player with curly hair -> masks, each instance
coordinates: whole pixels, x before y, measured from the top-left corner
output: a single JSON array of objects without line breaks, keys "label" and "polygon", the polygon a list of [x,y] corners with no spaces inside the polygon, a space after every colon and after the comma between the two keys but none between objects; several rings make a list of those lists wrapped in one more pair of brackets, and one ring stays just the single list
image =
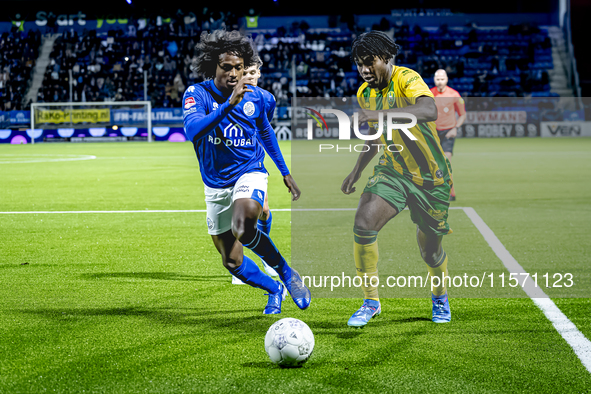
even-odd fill
[{"label": "player with curly hair", "polygon": [[[378,250],[377,235],[383,226],[408,206],[412,220],[417,226],[417,239],[421,256],[431,277],[447,276],[447,256],[441,245],[443,236],[452,232],[447,222],[450,191],[452,185],[451,166],[441,147],[434,121],[438,114],[432,93],[419,74],[412,69],[394,66],[394,59],[400,47],[385,32],[371,31],[359,36],[352,44],[351,60],[356,63],[361,76],[365,81],[358,90],[357,97],[360,106],[359,123],[366,122],[376,130],[379,126],[378,118],[380,114],[410,113],[417,118],[416,126],[408,128],[414,139],[401,132],[393,132],[389,141],[382,132],[380,146],[369,139],[353,170],[344,180],[341,189],[345,194],[353,193],[357,182],[362,172],[382,146],[386,147],[361,196],[355,217],[354,230],[354,255],[357,275],[361,277],[364,294],[363,306],[352,315],[348,322],[348,326],[363,327],[374,317],[381,313],[377,282],[373,279],[378,277]],[[438,323],[449,322],[451,317],[445,284],[434,280],[432,288],[432,320]]]},{"label": "player with curly hair", "polygon": [[[203,32],[196,47],[198,54],[193,65],[194,69],[205,77],[206,81],[191,86],[186,90],[183,100],[185,134],[194,146],[204,184],[208,231],[222,259],[223,264],[230,273],[249,285],[266,290],[269,296],[264,314],[281,314],[281,304],[288,291],[299,309],[306,309],[311,303],[310,291],[303,283],[299,274],[289,266],[268,235],[257,228],[257,221],[261,214],[267,191],[267,172],[263,164],[266,150],[282,174],[285,185],[291,193],[294,201],[300,197],[300,190],[290,174],[280,150],[273,130],[266,116],[264,98],[260,88],[252,85],[252,78],[243,78],[245,65],[249,65],[256,54],[251,39],[236,31],[217,30],[211,33]],[[243,254],[243,245],[249,248],[278,272],[282,283],[274,280],[263,272],[252,260]]]}]

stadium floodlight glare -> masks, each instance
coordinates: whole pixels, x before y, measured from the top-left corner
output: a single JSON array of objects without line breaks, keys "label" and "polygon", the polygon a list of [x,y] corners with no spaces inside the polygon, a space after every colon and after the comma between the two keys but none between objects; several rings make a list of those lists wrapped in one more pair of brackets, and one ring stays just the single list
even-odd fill
[{"label": "stadium floodlight glare", "polygon": [[31,103],[31,129],[40,128],[56,129],[71,128],[108,128],[114,130],[125,128],[130,134],[133,128],[137,132],[140,127],[147,129],[147,141],[151,143],[153,139],[152,120],[152,105],[150,101],[124,101],[118,102],[69,102],[47,103]]}]

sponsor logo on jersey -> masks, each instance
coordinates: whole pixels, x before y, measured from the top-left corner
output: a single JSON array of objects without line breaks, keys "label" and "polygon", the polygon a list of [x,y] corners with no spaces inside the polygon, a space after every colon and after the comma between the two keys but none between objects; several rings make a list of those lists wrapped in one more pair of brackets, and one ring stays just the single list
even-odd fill
[{"label": "sponsor logo on jersey", "polygon": [[183,113],[184,117],[185,117],[190,114],[196,112],[196,108],[190,108],[190,109],[183,111]]},{"label": "sponsor logo on jersey", "polygon": [[244,132],[242,128],[238,125],[230,123],[230,124],[224,128],[224,138],[240,137],[244,137]]},{"label": "sponsor logo on jersey", "polygon": [[218,145],[223,144],[228,147],[234,146],[239,147],[245,146],[249,146],[253,145],[253,141],[250,139],[246,139],[246,138],[231,140],[233,139],[227,139],[223,140],[222,138],[218,137],[214,137],[213,135],[209,135],[208,138],[208,142],[213,143],[211,144]]},{"label": "sponsor logo on jersey", "polygon": [[401,75],[403,76],[411,72],[411,70],[403,70]]},{"label": "sponsor logo on jersey", "polygon": [[187,97],[184,102],[184,108],[187,109],[191,108],[192,106],[196,105],[195,99],[192,97]]},{"label": "sponsor logo on jersey", "polygon": [[248,193],[249,191],[249,185],[240,185],[235,191],[235,193]]},{"label": "sponsor logo on jersey", "polygon": [[429,209],[428,212],[430,216],[437,220],[442,220],[447,212],[446,210],[439,210]]},{"label": "sponsor logo on jersey", "polygon": [[250,101],[249,101],[244,104],[243,110],[245,114],[246,115],[250,117],[251,116],[255,113],[255,108],[254,104]]},{"label": "sponsor logo on jersey", "polygon": [[411,78],[406,82],[405,86],[406,85],[408,85],[415,81],[419,79],[419,76],[415,76]]}]

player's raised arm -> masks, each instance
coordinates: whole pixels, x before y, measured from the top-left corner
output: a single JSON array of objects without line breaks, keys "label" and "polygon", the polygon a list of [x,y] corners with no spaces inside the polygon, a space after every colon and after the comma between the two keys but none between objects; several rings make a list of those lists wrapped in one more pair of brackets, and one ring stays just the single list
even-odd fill
[{"label": "player's raised arm", "polygon": [[237,83],[233,91],[231,96],[228,101],[232,106],[239,104],[242,100],[246,92],[253,92],[252,87],[251,89],[252,82],[251,78],[241,78]]},{"label": "player's raised arm", "polygon": [[234,106],[229,100],[222,104],[215,110],[208,114],[205,108],[201,90],[192,86],[187,89],[184,96],[183,103],[184,130],[188,140],[194,142],[205,135],[219,124],[228,114]]},{"label": "player's raised arm", "polygon": [[[377,121],[380,112],[385,115],[389,113],[409,113],[413,115],[417,118],[417,123],[421,123],[435,121],[438,116],[437,108],[434,100],[432,97],[424,96],[416,98],[415,104],[402,108],[393,108],[382,110],[360,110],[359,117],[359,123],[370,121]],[[404,121],[408,121],[408,117],[404,116],[399,119]],[[395,115],[393,119],[397,119]]]}]

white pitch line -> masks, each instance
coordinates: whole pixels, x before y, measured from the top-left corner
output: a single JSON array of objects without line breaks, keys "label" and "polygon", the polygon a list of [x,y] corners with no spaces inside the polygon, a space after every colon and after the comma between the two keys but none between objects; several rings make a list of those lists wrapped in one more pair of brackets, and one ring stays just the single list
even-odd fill
[{"label": "white pitch line", "polygon": [[[534,282],[529,274],[525,282],[520,284],[525,292],[540,309],[558,332],[566,341],[571,347],[586,369],[591,373],[591,343],[556,305],[539,287],[536,287]],[[510,253],[474,209],[470,207],[464,207],[464,211],[482,235],[497,256],[503,263],[507,270],[511,273],[526,274],[524,269]]]},{"label": "white pitch line", "polygon": [[26,155],[26,154],[21,155],[13,154],[12,156],[18,156],[16,158],[3,161],[5,158],[5,156],[10,156],[12,155],[6,154],[2,154],[0,157],[0,164],[10,164],[33,163],[58,162],[73,161],[78,161],[93,160],[98,157],[91,155],[55,155],[33,154]]},{"label": "white pitch line", "polygon": [[[116,213],[206,213],[206,210],[86,210],[84,211],[5,211],[0,213],[5,215],[12,214],[102,214],[107,213],[111,214]],[[356,211],[357,208],[299,208],[293,209],[287,208],[285,209],[272,209],[273,212],[299,212],[322,211]],[[465,209],[462,207],[451,207],[448,209]],[[405,208],[406,211],[409,208]]]}]

